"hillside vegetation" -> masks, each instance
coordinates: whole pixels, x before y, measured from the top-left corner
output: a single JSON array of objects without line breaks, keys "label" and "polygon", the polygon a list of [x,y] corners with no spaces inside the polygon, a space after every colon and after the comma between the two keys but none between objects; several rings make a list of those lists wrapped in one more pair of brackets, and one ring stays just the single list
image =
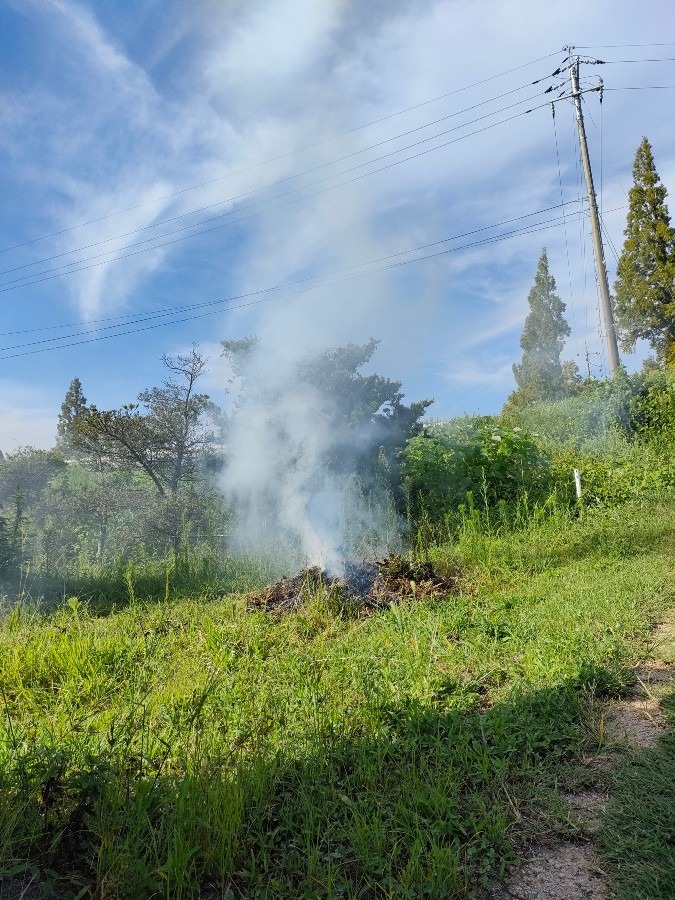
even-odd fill
[{"label": "hillside vegetation", "polygon": [[[9,557],[4,616],[0,622],[0,665],[3,711],[0,739],[0,877],[64,897],[136,898],[473,897],[515,860],[527,835],[565,828],[555,797],[561,780],[578,778],[578,759],[602,746],[596,714],[598,700],[619,693],[629,684],[653,623],[675,605],[672,580],[675,504],[671,450],[675,384],[661,373],[594,385],[569,400],[526,407],[508,417],[471,419],[431,426],[409,442],[402,464],[411,551],[460,581],[458,596],[406,600],[367,616],[344,608],[330,591],[317,589],[300,610],[279,617],[250,607],[246,591],[276,575],[264,561],[202,558],[120,559],[107,569],[91,567],[62,582],[59,600],[53,578],[43,601]],[[578,502],[571,468],[580,468],[585,497]]]}]

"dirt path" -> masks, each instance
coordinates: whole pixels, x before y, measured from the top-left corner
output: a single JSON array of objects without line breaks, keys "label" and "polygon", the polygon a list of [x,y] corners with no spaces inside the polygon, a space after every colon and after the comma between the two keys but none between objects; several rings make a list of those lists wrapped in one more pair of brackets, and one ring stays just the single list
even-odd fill
[{"label": "dirt path", "polygon": [[[600,790],[588,790],[563,796],[568,808],[568,818],[579,837],[574,841],[555,839],[532,847],[527,860],[512,871],[503,884],[494,887],[489,896],[490,900],[611,900],[612,895],[597,845],[597,836],[602,815],[609,798]],[[635,668],[636,683],[624,698],[607,704],[599,721],[601,753],[585,758],[583,762],[590,772],[607,772],[616,765],[626,751],[649,749],[655,745],[666,724],[659,700],[675,682],[675,619],[656,627],[653,634],[650,659]]]}]

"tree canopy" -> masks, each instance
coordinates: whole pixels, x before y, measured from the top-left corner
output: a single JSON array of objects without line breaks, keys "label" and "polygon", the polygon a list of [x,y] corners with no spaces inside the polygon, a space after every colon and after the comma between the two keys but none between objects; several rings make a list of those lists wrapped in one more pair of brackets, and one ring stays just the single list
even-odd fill
[{"label": "tree canopy", "polygon": [[578,377],[574,363],[562,364],[560,358],[565,339],[570,333],[570,328],[564,317],[566,306],[557,294],[555,278],[550,274],[547,252],[544,247],[539,259],[534,283],[528,295],[529,311],[519,343],[523,351],[521,363],[512,366],[518,388],[509,399],[509,403],[522,405],[532,402],[558,399],[569,393]]},{"label": "tree canopy", "polygon": [[[196,387],[206,368],[206,360],[194,346],[189,353],[162,357],[162,361],[170,373],[161,386],[139,392],[137,403],[127,404],[116,410],[100,410],[94,405],[88,407],[74,421],[75,445],[86,449],[103,476],[108,470],[145,475],[153,486],[157,496],[155,503],[149,505],[148,522],[152,521],[154,530],[163,532],[171,541],[174,551],[178,551],[187,520],[200,511],[187,490],[197,479],[205,455],[216,441],[216,433],[211,423],[220,413],[206,394],[198,392]],[[103,502],[107,488],[98,492]],[[101,516],[107,504],[100,503]]]},{"label": "tree canopy", "polygon": [[281,422],[271,425],[275,410],[280,409],[281,395],[290,391],[301,392],[309,388],[322,397],[324,406],[323,427],[330,428],[333,437],[325,463],[335,474],[354,472],[363,476],[372,475],[378,466],[384,464],[390,473],[392,490],[397,494],[399,480],[398,455],[407,439],[419,431],[421,418],[432,399],[405,404],[400,382],[375,374],[363,374],[361,370],[371,359],[380,341],[373,339],[365,344],[350,344],[309,353],[282,379],[260,379],[247,365],[253,354],[263,352],[254,337],[236,341],[223,341],[224,355],[229,359],[235,374],[242,381],[240,406],[250,401],[255,394],[270,415],[270,425],[278,431],[285,427]]},{"label": "tree canopy", "polygon": [[85,415],[87,408],[87,400],[83,393],[82,386],[79,378],[75,377],[71,382],[65,397],[58,417],[57,432],[57,446],[61,449],[72,449],[73,440],[77,438],[76,423]]},{"label": "tree canopy", "polygon": [[624,350],[633,351],[637,339],[646,339],[656,351],[658,358],[670,368],[675,367],[675,232],[670,224],[670,217],[666,203],[667,191],[657,173],[651,146],[645,136],[637,149],[633,169],[633,185],[629,193],[629,204],[623,249],[617,268],[617,278],[614,286],[616,319]]},{"label": "tree canopy", "polygon": [[307,514],[324,521],[328,502],[353,524],[352,533],[374,534],[380,513],[376,500],[384,496],[383,511],[399,522],[390,498],[400,493],[400,450],[415,431],[429,401],[405,404],[400,382],[363,371],[377,347],[377,341],[312,351],[301,358],[261,347],[254,338],[225,344],[239,392],[234,412],[226,416],[200,388],[207,361],[196,347],[183,354],[163,357],[166,375],[161,385],[141,391],[135,401],[110,410],[88,402],[80,380],[73,377],[61,405],[56,450],[49,451],[24,448],[0,458],[0,574],[3,580],[21,577],[24,568],[63,576],[105,566],[122,559],[161,559],[170,551],[175,571],[187,572],[194,553],[202,553],[205,564],[221,559],[225,544],[232,551],[234,526],[246,517],[246,492],[228,492],[225,485],[239,480],[238,461],[251,478],[252,490],[272,493],[282,482],[288,489],[276,507],[287,517],[307,503],[312,507]]},{"label": "tree canopy", "polygon": [[196,383],[205,371],[207,361],[193,348],[189,353],[173,357],[165,355],[162,360],[171,375],[165,379],[162,386],[142,391],[138,396],[138,403],[127,404],[116,410],[102,411],[91,405],[77,421],[77,432],[98,445],[102,441],[106,442],[110,463],[122,468],[140,470],[148,476],[160,495],[175,494],[183,482],[193,476],[201,453],[214,442],[215,436],[208,421],[212,405],[207,394],[196,392]]}]

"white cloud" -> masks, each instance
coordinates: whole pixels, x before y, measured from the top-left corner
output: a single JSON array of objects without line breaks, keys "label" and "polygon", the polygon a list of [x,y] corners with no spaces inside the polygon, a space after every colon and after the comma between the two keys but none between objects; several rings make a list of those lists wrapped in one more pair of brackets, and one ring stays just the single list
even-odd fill
[{"label": "white cloud", "polygon": [[[124,28],[112,31],[114,16],[73,0],[56,0],[47,6],[30,2],[22,10],[34,29],[49,31],[52,51],[63,63],[63,80],[56,84],[39,78],[12,94],[3,144],[17,178],[40,193],[38,230],[57,230],[209,180],[215,182],[60,235],[50,243],[54,253],[145,227],[308,169],[543,76],[562,60],[562,52],[528,68],[258,168],[249,167],[557,50],[565,41],[578,13],[584,12],[585,40],[611,43],[648,41],[649,18],[663,7],[653,0],[642,9],[617,9],[607,0],[554,7],[523,0],[503,5],[481,0],[460,4],[446,0],[363,4],[350,0],[283,0],[216,3],[200,0],[167,13],[163,4],[143,2]],[[257,289],[357,263],[510,218],[560,201],[553,127],[545,109],[312,198],[288,205],[290,197],[240,213],[246,216],[267,210],[239,225],[125,259],[134,242],[220,212],[237,209],[421,139],[426,131],[202,214],[73,255],[76,259],[114,249],[101,265],[52,282],[55,303],[66,296],[89,318],[171,304],[181,274],[181,303]],[[488,346],[517,359],[517,340],[540,249],[546,243],[559,292],[578,321],[570,353],[597,347],[594,280],[589,246],[583,270],[578,222],[568,228],[572,278],[568,279],[565,237],[560,227],[298,295],[274,299],[222,318],[217,336],[256,332],[283,347],[384,338],[374,366],[412,383],[442,381],[454,365],[475,385],[484,377],[497,389],[500,376],[466,368],[461,361]],[[604,110],[604,196],[606,208],[624,203],[620,182],[629,187],[631,159],[644,129],[652,137],[663,180],[675,170],[667,123],[650,94],[606,93]],[[557,121],[566,200],[576,198],[574,124],[562,106]],[[653,71],[606,66],[605,81],[654,83]],[[544,83],[466,114],[467,119],[544,90]],[[606,216],[618,250],[625,212]],[[595,161],[601,148],[592,122],[588,127]],[[462,117],[434,126],[433,132],[452,127]],[[587,101],[599,125],[594,94]],[[132,40],[131,21],[144,27]],[[610,12],[613,32],[605,34]],[[227,179],[226,172],[249,168]]]}]

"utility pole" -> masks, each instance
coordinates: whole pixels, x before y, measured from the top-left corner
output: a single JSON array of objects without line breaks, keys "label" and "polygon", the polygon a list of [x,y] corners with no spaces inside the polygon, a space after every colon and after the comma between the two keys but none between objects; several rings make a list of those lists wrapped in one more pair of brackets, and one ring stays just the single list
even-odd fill
[{"label": "utility pole", "polygon": [[605,326],[610,371],[613,376],[619,368],[620,364],[613,313],[609,291],[604,253],[599,218],[586,137],[579,88],[579,56],[572,57],[572,47],[568,47],[569,59],[569,71],[572,87],[572,96],[575,108],[583,166],[587,189],[591,219],[594,251],[603,317]]},{"label": "utility pole", "polygon": [[591,356],[597,356],[601,354],[597,353],[594,353],[589,350],[587,345],[585,345],[585,352],[584,356],[586,364],[587,377],[590,380],[592,376],[591,369],[591,361],[590,363]]},{"label": "utility pole", "polygon": [[[610,372],[614,376],[619,369],[620,364],[614,319],[609,290],[596,196],[594,188],[581,104],[581,94],[585,92],[579,89],[579,56],[572,56],[573,46],[563,48],[568,51],[568,70],[571,83],[571,93],[557,99],[566,99],[570,96],[574,103],[583,166],[587,189],[597,276],[601,301],[601,306],[605,328]],[[602,81],[599,87],[592,89],[602,91]]]}]

